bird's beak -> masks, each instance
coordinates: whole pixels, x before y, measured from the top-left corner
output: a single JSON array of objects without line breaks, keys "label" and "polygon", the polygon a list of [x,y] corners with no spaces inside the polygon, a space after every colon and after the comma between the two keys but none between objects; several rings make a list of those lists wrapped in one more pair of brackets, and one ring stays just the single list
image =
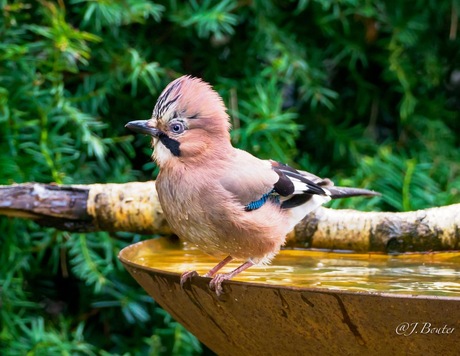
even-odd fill
[{"label": "bird's beak", "polygon": [[148,125],[148,120],[136,120],[138,121],[134,121],[128,122],[125,126],[125,127],[137,133],[151,135],[149,136],[158,137],[161,133],[162,131],[156,128],[152,127]]}]

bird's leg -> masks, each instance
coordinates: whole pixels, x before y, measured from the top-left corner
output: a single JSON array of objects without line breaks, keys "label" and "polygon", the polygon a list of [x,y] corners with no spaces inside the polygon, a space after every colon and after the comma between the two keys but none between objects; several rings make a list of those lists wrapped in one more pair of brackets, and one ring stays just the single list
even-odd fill
[{"label": "bird's leg", "polygon": [[[228,255],[225,259],[220,262],[203,276],[206,277],[210,277],[214,276],[216,272],[217,272],[227,264],[233,260],[233,257],[229,256]],[[180,285],[182,288],[184,284],[187,280],[193,278],[191,277],[199,276],[197,272],[195,271],[187,271],[183,273],[182,272],[180,279]]]},{"label": "bird's leg", "polygon": [[255,264],[253,262],[249,260],[244,263],[240,266],[234,270],[228,273],[222,274],[217,274],[211,281],[209,285],[211,289],[212,289],[216,292],[217,296],[221,295],[223,291],[222,286],[222,282],[226,280],[228,280],[232,278],[236,275],[242,272]]},{"label": "bird's leg", "polygon": [[228,255],[225,259],[220,262],[203,276],[206,277],[211,277],[215,275],[216,273],[217,272],[227,264],[233,260],[233,257],[229,256]]}]

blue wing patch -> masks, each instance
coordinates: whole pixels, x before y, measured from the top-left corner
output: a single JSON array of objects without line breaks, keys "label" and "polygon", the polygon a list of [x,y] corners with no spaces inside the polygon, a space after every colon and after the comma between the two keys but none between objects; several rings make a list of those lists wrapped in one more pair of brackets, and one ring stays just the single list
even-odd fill
[{"label": "blue wing patch", "polygon": [[252,211],[258,209],[264,205],[267,201],[270,201],[278,205],[280,205],[280,201],[279,196],[275,191],[275,189],[272,189],[271,191],[263,195],[259,200],[253,201],[246,205],[245,207],[245,211]]}]

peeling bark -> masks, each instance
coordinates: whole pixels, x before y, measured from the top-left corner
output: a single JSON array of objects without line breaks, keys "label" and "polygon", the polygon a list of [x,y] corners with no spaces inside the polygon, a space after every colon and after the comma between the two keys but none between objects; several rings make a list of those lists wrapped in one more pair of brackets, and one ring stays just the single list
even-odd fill
[{"label": "peeling bark", "polygon": [[416,211],[395,213],[385,212],[363,212],[352,210],[335,210],[322,207],[306,216],[295,228],[289,237],[287,245],[293,247],[306,247],[349,250],[364,252],[369,251],[396,252],[454,250],[460,249],[460,203],[447,206]]},{"label": "peeling bark", "polygon": [[[101,184],[62,186],[50,184],[29,183],[6,186],[0,186],[0,215],[31,219],[43,226],[51,226],[62,230],[83,232],[98,231],[126,231],[144,234],[173,234],[162,213],[155,187],[155,181],[120,184]],[[375,212],[363,212],[352,210],[339,210],[320,208],[306,216],[289,235],[287,242],[287,247],[300,247],[350,250],[362,252],[367,251],[393,252],[416,251],[453,250],[460,249],[460,204],[403,213]]]},{"label": "peeling bark", "polygon": [[118,231],[126,231],[144,234],[168,234],[172,233],[163,215],[156,191],[154,181],[142,183],[138,182],[119,184],[101,184],[62,186],[46,184],[32,183],[19,184],[8,186],[0,186],[0,215],[31,219],[43,226],[55,227],[62,230],[78,232],[105,231],[113,232]]}]

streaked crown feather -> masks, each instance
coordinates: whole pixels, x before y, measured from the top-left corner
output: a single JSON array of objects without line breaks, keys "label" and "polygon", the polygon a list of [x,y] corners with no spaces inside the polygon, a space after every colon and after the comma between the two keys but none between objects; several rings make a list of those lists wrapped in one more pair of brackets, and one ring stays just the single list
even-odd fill
[{"label": "streaked crown feather", "polygon": [[173,118],[178,117],[189,119],[190,127],[202,127],[210,131],[220,131],[223,129],[228,132],[230,127],[229,120],[224,103],[221,97],[210,85],[199,78],[186,75],[171,82],[163,91],[159,97],[153,111],[152,117],[161,122],[166,123]]}]

